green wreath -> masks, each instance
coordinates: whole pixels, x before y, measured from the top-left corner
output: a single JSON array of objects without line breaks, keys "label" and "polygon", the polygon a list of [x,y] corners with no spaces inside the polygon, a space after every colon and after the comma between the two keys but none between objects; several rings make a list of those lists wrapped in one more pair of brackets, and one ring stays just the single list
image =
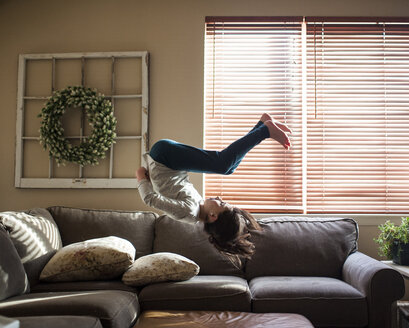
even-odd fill
[{"label": "green wreath", "polygon": [[[80,86],[70,86],[64,89],[54,92],[47,102],[39,115],[42,119],[40,131],[40,141],[44,149],[49,149],[49,156],[54,158],[58,164],[65,164],[66,161],[77,163],[83,166],[88,164],[95,165],[99,164],[98,160],[105,157],[106,152],[115,141],[116,118],[114,116],[111,102],[94,89],[87,88]],[[72,145],[64,136],[61,117],[69,107],[80,107],[86,111],[87,118],[90,125],[93,129],[91,135],[87,137],[77,146]]]}]

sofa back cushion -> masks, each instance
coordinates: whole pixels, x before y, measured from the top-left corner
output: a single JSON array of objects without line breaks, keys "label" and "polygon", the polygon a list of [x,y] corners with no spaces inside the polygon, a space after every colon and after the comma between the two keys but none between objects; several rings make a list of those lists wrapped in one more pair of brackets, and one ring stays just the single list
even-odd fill
[{"label": "sofa back cushion", "polygon": [[2,224],[0,224],[0,301],[13,296],[23,294],[29,290],[29,286],[26,274],[20,258],[7,232]]},{"label": "sofa back cushion", "polygon": [[179,254],[193,261],[200,266],[200,270],[199,275],[227,275],[244,276],[244,272],[233,265],[230,260],[218,252],[215,248],[208,240],[208,236],[203,229],[203,224],[199,222],[195,223],[182,220],[173,219],[165,215],[157,219],[155,227],[155,236],[153,252],[169,252]]},{"label": "sofa back cushion", "polygon": [[154,229],[154,225],[157,214],[152,212],[134,211],[105,210],[95,209],[84,209],[56,206],[48,208],[48,209],[57,223],[64,246],[75,243],[97,238],[112,236],[123,238],[131,242],[136,250],[135,258],[139,258],[152,252]]},{"label": "sofa back cushion", "polygon": [[340,278],[343,265],[349,254],[357,250],[358,227],[354,219],[342,218],[277,217],[260,220],[263,231],[252,232],[251,240],[254,242],[256,249],[252,259],[247,262],[245,269],[247,279],[263,276],[322,276]]}]

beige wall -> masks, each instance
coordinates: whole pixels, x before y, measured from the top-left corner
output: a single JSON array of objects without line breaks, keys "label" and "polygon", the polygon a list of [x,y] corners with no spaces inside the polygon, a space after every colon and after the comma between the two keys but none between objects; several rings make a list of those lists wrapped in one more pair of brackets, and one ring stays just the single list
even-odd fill
[{"label": "beige wall", "polygon": [[[83,207],[125,209],[147,209],[141,202],[136,190],[35,190],[14,188],[15,121],[16,117],[17,63],[18,55],[24,53],[82,52],[148,50],[151,55],[150,80],[150,144],[161,138],[171,138],[201,147],[203,134],[203,57],[204,17],[212,15],[266,15],[275,16],[308,15],[347,16],[409,16],[409,1],[405,0],[241,0],[76,0],[69,1],[57,0],[0,0],[0,93],[1,97],[0,110],[1,118],[0,141],[0,210],[16,210],[38,206],[61,205]],[[377,232],[373,226],[362,226],[361,230],[362,250],[372,255],[377,253],[371,240]],[[192,179],[198,189],[202,188],[201,175],[194,175]]]}]

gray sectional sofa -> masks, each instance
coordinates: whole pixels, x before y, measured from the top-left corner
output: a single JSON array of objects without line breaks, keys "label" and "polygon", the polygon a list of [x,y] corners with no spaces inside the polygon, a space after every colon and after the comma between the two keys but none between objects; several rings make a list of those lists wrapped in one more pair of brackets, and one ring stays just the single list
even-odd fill
[{"label": "gray sectional sofa", "polygon": [[[252,238],[256,246],[256,253],[240,270],[210,245],[200,223],[193,224],[148,212],[138,212],[80,209],[56,206],[45,209],[34,209],[25,212],[38,217],[46,218],[46,224],[40,224],[24,238],[20,236],[25,233],[18,224],[8,224],[6,219],[0,222],[11,239],[23,263],[30,284],[13,296],[2,295],[4,299],[0,301],[0,315],[13,318],[20,318],[21,327],[98,327],[127,328],[133,326],[141,312],[147,310],[229,311],[267,313],[296,313],[307,317],[315,327],[390,327],[392,316],[392,304],[404,295],[404,283],[399,273],[382,263],[357,251],[358,229],[357,224],[349,218],[277,217],[260,220],[264,231],[252,233]],[[72,243],[105,236],[117,236],[129,240],[136,248],[136,258],[155,252],[173,252],[184,256],[196,262],[200,267],[200,274],[186,281],[157,283],[135,288],[123,284],[120,279],[108,281],[54,282],[40,282],[39,276],[42,269],[58,248]],[[40,241],[32,236],[37,232],[47,235],[48,241]],[[36,243],[42,244],[42,250],[36,251]]]}]

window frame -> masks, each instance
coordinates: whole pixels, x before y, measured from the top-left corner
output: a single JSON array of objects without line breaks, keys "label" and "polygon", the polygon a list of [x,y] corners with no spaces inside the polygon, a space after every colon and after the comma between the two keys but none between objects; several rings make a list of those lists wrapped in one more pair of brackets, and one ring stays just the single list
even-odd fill
[{"label": "window frame", "polygon": [[[15,176],[15,188],[73,188],[77,189],[96,188],[136,188],[137,182],[135,178],[116,178],[112,176],[113,159],[114,153],[114,145],[112,145],[108,151],[110,155],[109,172],[107,178],[95,178],[83,177],[82,168],[79,164],[78,175],[70,178],[56,178],[53,174],[54,159],[50,157],[49,164],[49,170],[48,177],[40,178],[23,176],[24,156],[24,140],[39,140],[39,137],[25,137],[24,122],[25,100],[47,100],[49,95],[43,95],[32,97],[26,95],[26,65],[28,61],[52,61],[52,89],[50,92],[54,91],[55,76],[55,60],[82,60],[82,84],[84,80],[84,70],[83,68],[85,59],[103,59],[112,60],[111,95],[104,95],[112,101],[113,103],[115,99],[126,98],[141,99],[141,133],[123,137],[117,136],[115,140],[125,139],[140,140],[141,144],[141,154],[140,152],[141,166],[145,163],[142,155],[147,151],[149,146],[148,133],[149,92],[148,87],[149,53],[145,51],[134,51],[130,52],[112,52],[76,53],[21,54],[19,58],[17,102]],[[141,94],[116,95],[113,81],[115,74],[114,64],[115,60],[121,58],[141,60]],[[75,136],[74,139],[80,139],[80,137]]]}]

